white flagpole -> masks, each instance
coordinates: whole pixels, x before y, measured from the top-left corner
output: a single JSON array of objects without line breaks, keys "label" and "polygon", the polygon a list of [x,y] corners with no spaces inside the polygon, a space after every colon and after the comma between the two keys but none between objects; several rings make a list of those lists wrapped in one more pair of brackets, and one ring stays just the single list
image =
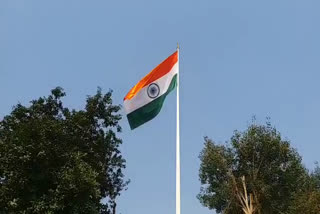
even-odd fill
[{"label": "white flagpole", "polygon": [[176,214],[181,214],[180,199],[180,128],[179,109],[179,93],[180,83],[179,78],[180,80],[179,61],[179,44],[177,45],[178,59],[178,66],[177,85],[177,103],[176,108],[177,106],[176,119]]}]

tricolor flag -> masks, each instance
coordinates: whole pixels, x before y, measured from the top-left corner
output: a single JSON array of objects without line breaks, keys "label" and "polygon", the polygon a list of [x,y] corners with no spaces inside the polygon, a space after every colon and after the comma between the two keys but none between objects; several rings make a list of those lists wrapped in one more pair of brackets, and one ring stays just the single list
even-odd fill
[{"label": "tricolor flag", "polygon": [[177,77],[179,69],[178,54],[178,50],[170,56],[155,68],[135,85],[127,94],[124,99],[124,106],[131,129],[134,129],[143,124],[149,121],[155,117],[160,111],[166,97],[177,85]]}]

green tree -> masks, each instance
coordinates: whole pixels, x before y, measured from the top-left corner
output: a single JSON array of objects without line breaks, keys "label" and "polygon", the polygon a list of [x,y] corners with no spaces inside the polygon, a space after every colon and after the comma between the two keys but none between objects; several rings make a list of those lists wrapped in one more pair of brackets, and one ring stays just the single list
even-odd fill
[{"label": "green tree", "polygon": [[199,175],[202,186],[198,198],[203,205],[211,209],[215,209],[218,213],[231,214],[235,214],[242,213],[242,207],[238,197],[241,186],[241,179],[243,175],[246,179],[247,191],[247,197],[252,196],[253,203],[256,213],[278,214],[287,212],[291,202],[293,201],[296,193],[302,192],[307,180],[307,173],[301,162],[301,158],[295,149],[291,148],[289,141],[282,138],[279,132],[268,123],[265,125],[258,125],[253,123],[243,132],[236,131],[232,137],[231,142],[224,145],[220,145],[206,137],[205,140],[204,148],[200,154],[201,165]]},{"label": "green tree", "polygon": [[62,99],[65,95],[63,89],[58,87],[53,90],[50,96],[31,101],[31,105],[27,107],[19,104],[14,107],[11,113],[0,122],[0,213],[71,213],[75,214],[86,213],[115,213],[116,199],[120,192],[126,188],[127,183],[124,179],[123,169],[125,168],[125,161],[120,152],[119,147],[122,142],[115,133],[122,131],[119,122],[122,116],[118,113],[121,107],[113,104],[111,91],[103,95],[100,88],[95,95],[87,98],[84,110],[71,110],[63,106]]},{"label": "green tree", "polygon": [[311,189],[313,190],[308,190],[296,195],[296,196],[291,204],[288,214],[299,214],[303,213],[312,214],[319,214],[320,212],[320,192],[319,190]]},{"label": "green tree", "polygon": [[312,172],[311,177],[311,178],[313,181],[316,189],[320,190],[320,168],[318,163],[317,162],[315,170]]},{"label": "green tree", "polygon": [[291,204],[290,207],[288,214],[299,214],[303,213],[314,214],[319,214],[320,212],[320,169],[318,165],[317,165],[315,169],[309,176],[309,178],[306,186],[303,192],[300,192],[295,195],[294,199]]}]

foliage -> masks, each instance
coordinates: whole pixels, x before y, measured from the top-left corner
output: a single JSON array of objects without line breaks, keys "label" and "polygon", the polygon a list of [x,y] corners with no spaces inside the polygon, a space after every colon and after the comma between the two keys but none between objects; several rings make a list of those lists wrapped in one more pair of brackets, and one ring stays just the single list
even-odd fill
[{"label": "foliage", "polygon": [[320,191],[318,190],[312,190],[310,191],[306,191],[296,196],[293,201],[288,213],[293,214],[299,214],[303,213],[312,214],[319,214],[320,212]]},{"label": "foliage", "polygon": [[[121,155],[119,147],[122,142],[115,133],[122,131],[118,123],[122,116],[118,114],[120,106],[112,104],[112,91],[103,95],[100,88],[94,96],[89,96],[86,101],[85,110],[71,110],[64,107],[61,99],[65,96],[63,89],[58,87],[51,91],[51,95],[31,101],[31,105],[27,107],[19,104],[14,107],[11,113],[0,122],[0,213],[72,213],[76,214],[85,213],[110,213],[116,207],[116,198],[128,183],[124,181],[123,170],[125,166],[125,161]],[[107,202],[101,203],[105,197]]]},{"label": "foliage", "polygon": [[319,190],[320,190],[320,168],[318,164],[318,162],[316,166],[316,167],[314,171],[313,173],[312,171],[311,178],[313,180],[315,188]]},{"label": "foliage", "polygon": [[236,191],[241,183],[241,177],[245,175],[248,193],[253,195],[256,213],[278,214],[287,212],[291,203],[297,193],[302,192],[308,176],[306,170],[302,165],[300,156],[290,145],[289,141],[282,139],[280,133],[268,123],[265,125],[260,125],[254,124],[250,125],[246,131],[242,132],[236,131],[231,139],[231,143],[224,145],[220,145],[206,137],[204,148],[200,155],[201,164],[199,174],[200,180],[202,185],[200,193],[198,197],[201,203],[211,209],[215,209],[217,213],[234,214],[242,213]]},{"label": "foliage", "polygon": [[291,204],[288,214],[299,214],[303,213],[314,214],[319,214],[320,212],[320,169],[318,165],[317,165],[314,171],[309,176],[309,178],[306,187],[303,192],[301,192],[295,195],[293,202]]}]

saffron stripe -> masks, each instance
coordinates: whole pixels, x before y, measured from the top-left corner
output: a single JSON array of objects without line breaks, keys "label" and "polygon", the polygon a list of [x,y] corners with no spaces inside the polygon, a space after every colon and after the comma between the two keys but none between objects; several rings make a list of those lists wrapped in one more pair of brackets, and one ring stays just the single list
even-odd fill
[{"label": "saffron stripe", "polygon": [[[126,114],[128,114],[154,100],[155,99],[148,96],[147,95],[148,85],[147,85],[138,92],[132,99],[124,101],[124,107]],[[157,84],[160,88],[160,92],[159,96],[163,95],[167,91],[169,87],[173,77],[177,74],[178,70],[178,63],[176,63],[173,67],[170,72],[153,82]]]},{"label": "saffron stripe", "polygon": [[148,74],[133,87],[128,93],[125,97],[124,100],[128,100],[135,96],[142,88],[157,80],[158,79],[167,74],[178,61],[178,51],[174,52],[174,53],[161,63]]}]

